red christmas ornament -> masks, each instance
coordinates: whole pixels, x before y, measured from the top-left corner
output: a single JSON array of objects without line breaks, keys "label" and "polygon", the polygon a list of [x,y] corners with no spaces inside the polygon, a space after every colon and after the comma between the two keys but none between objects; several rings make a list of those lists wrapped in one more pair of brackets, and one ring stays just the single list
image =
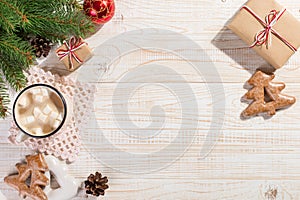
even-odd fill
[{"label": "red christmas ornament", "polygon": [[85,0],[84,3],[83,7],[86,14],[86,15],[90,17],[92,21],[98,24],[103,24],[107,22],[114,16],[115,10],[115,5],[114,0]]}]

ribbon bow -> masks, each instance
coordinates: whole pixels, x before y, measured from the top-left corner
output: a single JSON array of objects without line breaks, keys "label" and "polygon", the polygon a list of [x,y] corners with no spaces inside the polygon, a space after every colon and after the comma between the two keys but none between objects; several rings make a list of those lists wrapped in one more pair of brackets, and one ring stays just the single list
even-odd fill
[{"label": "ribbon bow", "polygon": [[282,16],[285,13],[286,9],[283,9],[279,12],[275,10],[271,10],[269,14],[266,17],[264,22],[252,9],[245,5],[241,8],[246,10],[260,22],[264,27],[264,29],[260,30],[255,36],[255,40],[253,44],[249,47],[252,48],[255,46],[260,46],[264,44],[265,44],[267,48],[272,45],[272,34],[273,34],[281,40],[290,48],[295,52],[297,49],[285,39],[275,30],[274,31],[273,27],[276,23]]},{"label": "ribbon bow", "polygon": [[70,66],[69,64],[69,69],[74,69],[73,57],[78,63],[82,63],[83,62],[78,56],[75,52],[83,46],[87,44],[80,38],[77,38],[73,36],[74,37],[71,37],[68,43],[66,42],[64,42],[64,44],[66,48],[66,50],[62,49],[59,49],[57,52],[57,54],[60,60],[64,59],[67,55],[69,60]]}]

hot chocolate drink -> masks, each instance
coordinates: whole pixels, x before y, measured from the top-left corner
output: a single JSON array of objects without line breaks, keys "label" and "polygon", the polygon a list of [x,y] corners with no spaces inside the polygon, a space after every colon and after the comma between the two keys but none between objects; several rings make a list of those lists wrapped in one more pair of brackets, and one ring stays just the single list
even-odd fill
[{"label": "hot chocolate drink", "polygon": [[55,132],[59,129],[64,121],[65,117],[66,108],[64,99],[55,89],[49,86],[45,85],[34,85],[27,88],[21,92],[16,101],[14,105],[14,118],[18,126],[21,130],[29,135],[39,137],[45,137]]}]

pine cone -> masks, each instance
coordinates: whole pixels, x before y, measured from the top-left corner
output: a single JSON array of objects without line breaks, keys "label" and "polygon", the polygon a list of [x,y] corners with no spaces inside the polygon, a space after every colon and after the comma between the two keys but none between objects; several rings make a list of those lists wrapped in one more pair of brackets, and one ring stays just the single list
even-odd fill
[{"label": "pine cone", "polygon": [[86,194],[90,194],[94,196],[104,195],[105,194],[105,190],[109,188],[108,184],[107,186],[108,181],[107,177],[102,177],[101,173],[97,172],[96,171],[95,175],[91,174],[90,175],[84,183],[85,183]]},{"label": "pine cone", "polygon": [[50,40],[39,36],[37,36],[29,38],[29,41],[31,45],[32,47],[33,45],[35,56],[38,58],[42,57],[40,56],[47,57],[51,49],[51,46],[52,44]]}]

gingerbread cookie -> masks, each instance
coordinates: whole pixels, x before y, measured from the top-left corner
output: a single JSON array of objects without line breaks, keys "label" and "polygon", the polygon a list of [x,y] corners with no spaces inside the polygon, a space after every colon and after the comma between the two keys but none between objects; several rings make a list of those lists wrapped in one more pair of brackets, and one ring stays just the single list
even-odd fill
[{"label": "gingerbread cookie", "polygon": [[[21,197],[26,198],[24,197],[29,197],[33,199],[34,200],[46,200],[48,199],[46,195],[43,191],[42,187],[44,187],[49,183],[49,179],[43,174],[48,170],[48,168],[47,164],[42,154],[38,154],[36,155],[26,156],[26,164],[19,163],[15,165],[19,173],[16,175],[12,175],[5,177],[4,181],[6,183],[19,191]],[[30,178],[30,183],[26,183],[28,178]]]},{"label": "gingerbread cookie", "polygon": [[296,98],[286,95],[280,93],[285,88],[285,84],[281,83],[271,82],[275,76],[266,74],[260,71],[258,71],[246,82],[253,87],[244,95],[243,99],[249,100],[253,100],[247,108],[243,111],[242,116],[247,117],[255,116],[262,113],[265,113],[270,116],[275,115],[277,110],[293,105],[296,101]]}]

